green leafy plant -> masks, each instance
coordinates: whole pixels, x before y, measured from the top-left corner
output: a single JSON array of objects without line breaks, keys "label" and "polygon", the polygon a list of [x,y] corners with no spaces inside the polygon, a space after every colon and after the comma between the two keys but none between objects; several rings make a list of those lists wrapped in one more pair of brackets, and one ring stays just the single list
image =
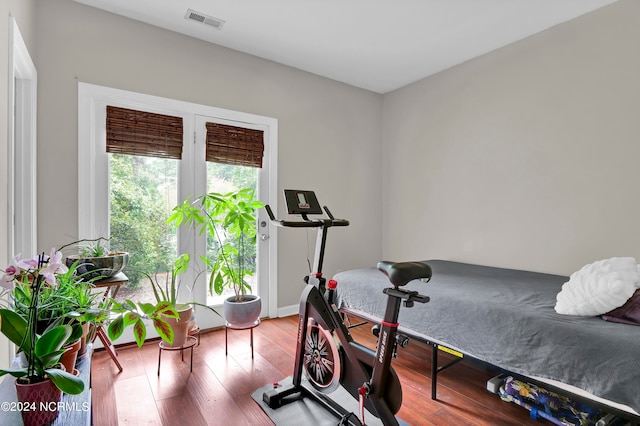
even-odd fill
[{"label": "green leafy plant", "polygon": [[182,254],[174,263],[170,276],[163,284],[150,275],[146,276],[151,282],[156,302],[156,304],[126,300],[122,303],[112,300],[111,311],[118,314],[110,323],[108,329],[109,337],[114,340],[121,336],[125,329],[129,326],[133,326],[134,336],[138,347],[142,346],[146,337],[146,327],[145,320],[151,320],[155,329],[163,340],[170,344],[174,341],[173,331],[167,320],[180,318],[178,312],[189,305],[197,305],[206,308],[219,315],[216,311],[208,306],[193,301],[180,303],[178,302],[180,286],[179,275],[187,270],[190,259],[189,254]]},{"label": "green leafy plant", "polygon": [[60,359],[64,351],[64,345],[78,332],[71,325],[54,323],[41,334],[37,331],[40,294],[44,289],[58,285],[57,276],[66,273],[69,269],[61,263],[62,253],[52,250],[49,257],[43,254],[34,259],[20,260],[17,257],[11,266],[7,267],[1,281],[4,288],[8,288],[12,283],[21,288],[29,286],[31,295],[26,318],[16,311],[5,308],[0,309],[0,331],[11,341],[15,344],[23,355],[27,366],[0,370],[0,376],[7,374],[14,376],[22,383],[35,383],[43,381],[49,378],[61,391],[71,394],[78,394],[84,390],[83,380],[60,368]]},{"label": "green leafy plant", "polygon": [[129,253],[125,251],[110,251],[107,243],[112,239],[108,238],[100,237],[95,239],[84,239],[76,241],[61,247],[60,251],[69,247],[73,247],[71,254],[67,255],[65,262],[67,266],[71,267],[72,263],[76,263],[74,266],[74,275],[82,278],[83,280],[92,282],[110,277],[115,275],[127,267],[130,259]]},{"label": "green leafy plant", "polygon": [[81,256],[86,257],[102,257],[108,255],[109,253],[108,249],[102,245],[100,239],[95,245],[91,245],[87,247],[81,247],[80,252]]},{"label": "green leafy plant", "polygon": [[30,306],[33,302],[33,298],[37,294],[38,313],[37,319],[39,332],[56,320],[63,318],[69,323],[76,319],[81,322],[87,322],[101,314],[101,310],[95,308],[99,294],[92,291],[94,287],[90,281],[84,281],[82,277],[77,275],[77,261],[64,272],[56,275],[56,285],[46,285],[41,287],[37,293],[33,287],[29,281],[16,281],[12,296],[14,310],[24,318],[28,318]]},{"label": "green leafy plant", "polygon": [[115,340],[121,336],[127,326],[133,326],[134,337],[139,348],[142,346],[146,338],[146,325],[144,321],[147,319],[152,321],[154,327],[161,338],[170,344],[173,343],[174,337],[173,331],[166,319],[171,318],[179,319],[179,315],[175,308],[167,301],[163,301],[155,304],[144,302],[134,302],[128,299],[123,302],[112,301],[111,312],[118,314],[110,323],[108,327],[108,334],[111,340]]},{"label": "green leafy plant", "polygon": [[246,254],[250,246],[255,246],[256,240],[256,211],[265,205],[253,197],[255,193],[252,188],[244,188],[239,190],[224,194],[212,192],[199,197],[192,202],[187,200],[174,208],[168,222],[179,228],[182,224],[195,227],[199,229],[200,234],[207,233],[216,246],[212,253],[200,258],[211,270],[209,282],[209,291],[219,295],[227,288],[233,288],[235,295],[235,301],[243,301],[243,296],[251,292],[251,287],[245,278],[253,275],[253,270],[247,259]]},{"label": "green leafy plant", "polygon": [[[89,342],[95,335],[97,327],[104,324],[109,314],[108,306],[103,301],[102,292],[96,292],[93,282],[83,280],[77,281],[79,277],[75,271],[77,271],[78,262],[74,262],[69,268],[69,272],[59,277],[59,287],[63,290],[57,295],[57,299],[61,299],[61,311],[58,320],[71,325],[75,328],[77,324],[82,331],[82,325],[87,324],[90,326],[87,331],[85,343]],[[74,342],[79,338],[84,336],[75,337],[73,334],[69,341]]]},{"label": "green leafy plant", "polygon": [[[169,302],[173,308],[179,311],[190,306],[200,306],[209,310],[217,315],[221,315],[217,311],[209,306],[193,301],[183,302],[179,302],[182,282],[179,279],[179,275],[187,271],[190,261],[190,256],[186,253],[179,256],[175,261],[169,275],[163,274],[165,281],[161,283],[157,276],[153,277],[149,274],[145,274],[151,283],[155,298],[157,303],[164,302]],[[188,293],[191,294],[193,288],[189,288]]]},{"label": "green leafy plant", "polygon": [[111,238],[99,237],[94,239],[83,239],[61,246],[58,250],[62,252],[69,247],[74,247],[78,254],[83,257],[100,257],[109,255],[109,250],[106,243],[110,241]]},{"label": "green leafy plant", "polygon": [[145,275],[151,283],[155,298],[158,303],[165,301],[170,303],[173,308],[178,309],[195,302],[181,304],[181,306],[178,305],[178,299],[180,287],[180,283],[178,280],[178,276],[187,270],[190,260],[190,256],[187,254],[183,254],[175,261],[169,277],[165,275],[167,277],[163,285],[157,278],[157,274],[154,278],[149,274],[145,274]]}]

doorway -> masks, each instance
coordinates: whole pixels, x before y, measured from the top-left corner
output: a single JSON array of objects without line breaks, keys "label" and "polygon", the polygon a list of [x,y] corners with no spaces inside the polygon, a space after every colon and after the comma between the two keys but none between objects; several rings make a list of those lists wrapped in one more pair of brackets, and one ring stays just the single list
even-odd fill
[{"label": "doorway", "polygon": [[[257,173],[256,188],[259,200],[266,204],[275,204],[277,163],[277,119],[223,109],[83,83],[79,83],[79,155],[84,161],[79,161],[79,237],[89,239],[104,236],[105,230],[110,230],[109,205],[109,192],[110,159],[104,148],[106,111],[108,105],[182,117],[184,125],[183,156],[179,161],[175,173],[165,169],[164,176],[176,176],[175,189],[177,202],[204,194],[208,190],[207,175],[213,176],[216,171],[209,171],[204,156],[204,122],[211,121],[264,130],[264,151],[263,166]],[[276,273],[276,239],[269,236],[267,227],[261,228],[256,249],[256,290],[263,299],[263,316],[277,316],[277,289],[274,277]],[[176,240],[176,253],[189,253],[192,259],[206,252],[206,242],[194,232],[179,231]],[[197,277],[198,271],[191,271],[191,275],[184,277],[185,281],[195,283],[192,301],[205,304],[218,302],[209,300],[206,276]],[[222,319],[206,310],[200,310],[197,315],[198,324],[202,329],[223,325]],[[266,212],[260,211],[258,223],[266,221]],[[151,336],[152,327],[147,330]],[[166,178],[168,184],[173,179]]]}]

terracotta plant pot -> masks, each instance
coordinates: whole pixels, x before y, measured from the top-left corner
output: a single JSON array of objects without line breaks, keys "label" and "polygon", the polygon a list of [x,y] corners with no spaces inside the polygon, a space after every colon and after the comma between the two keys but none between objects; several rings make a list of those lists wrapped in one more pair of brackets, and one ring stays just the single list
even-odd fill
[{"label": "terracotta plant pot", "polygon": [[186,340],[189,327],[189,323],[192,315],[192,307],[188,307],[188,308],[178,311],[180,318],[176,320],[175,318],[165,318],[172,328],[174,332],[174,338],[173,343],[168,346],[174,347],[178,347],[183,346]]},{"label": "terracotta plant pot", "polygon": [[75,368],[75,366],[79,350],[80,350],[81,344],[82,339],[78,339],[77,341],[71,344],[64,347],[65,351],[60,360],[60,362],[64,365],[66,372],[72,372]]},{"label": "terracotta plant pot", "polygon": [[15,381],[16,392],[18,401],[29,405],[30,408],[34,408],[34,410],[22,410],[21,415],[25,426],[39,426],[51,423],[58,417],[58,403],[61,399],[61,392],[53,383],[50,379],[44,381],[32,384],[21,384]]},{"label": "terracotta plant pot", "polygon": [[189,321],[188,328],[188,332],[190,332],[198,328],[196,320],[195,311],[195,309],[192,309],[192,312],[191,317]]},{"label": "terracotta plant pot", "polygon": [[80,348],[78,352],[78,358],[83,358],[86,353],[87,348],[87,344],[90,340],[89,341],[90,337],[89,334],[91,330],[91,324],[89,323],[83,323],[82,326],[83,332],[82,336],[80,340]]}]

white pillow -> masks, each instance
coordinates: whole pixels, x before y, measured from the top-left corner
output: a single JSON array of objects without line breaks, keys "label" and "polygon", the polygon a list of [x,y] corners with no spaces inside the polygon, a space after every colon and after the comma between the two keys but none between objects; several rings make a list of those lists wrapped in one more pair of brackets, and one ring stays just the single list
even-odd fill
[{"label": "white pillow", "polygon": [[616,257],[609,259],[602,260],[586,265],[571,275],[569,281],[565,283],[556,298],[555,311],[561,314],[585,316],[595,316],[604,314],[623,305],[633,294],[640,285],[640,277],[639,266],[633,257]]}]

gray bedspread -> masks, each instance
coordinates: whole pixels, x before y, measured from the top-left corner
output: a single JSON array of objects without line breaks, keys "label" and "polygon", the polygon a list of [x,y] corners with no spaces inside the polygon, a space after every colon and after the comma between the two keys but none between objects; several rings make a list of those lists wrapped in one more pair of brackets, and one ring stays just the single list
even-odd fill
[{"label": "gray bedspread", "polygon": [[[560,315],[554,311],[555,297],[568,277],[437,260],[427,260],[434,273],[430,282],[413,281],[406,286],[430,297],[429,303],[401,309],[399,320],[401,328],[410,333],[456,349],[475,358],[516,373],[547,378],[578,387],[592,394],[630,407],[640,413],[640,326],[607,322],[597,317],[581,317]],[[375,318],[383,317],[386,298],[381,289],[391,286],[385,276],[374,268],[340,272],[334,277],[338,282],[336,303],[339,308],[349,308]]]}]

